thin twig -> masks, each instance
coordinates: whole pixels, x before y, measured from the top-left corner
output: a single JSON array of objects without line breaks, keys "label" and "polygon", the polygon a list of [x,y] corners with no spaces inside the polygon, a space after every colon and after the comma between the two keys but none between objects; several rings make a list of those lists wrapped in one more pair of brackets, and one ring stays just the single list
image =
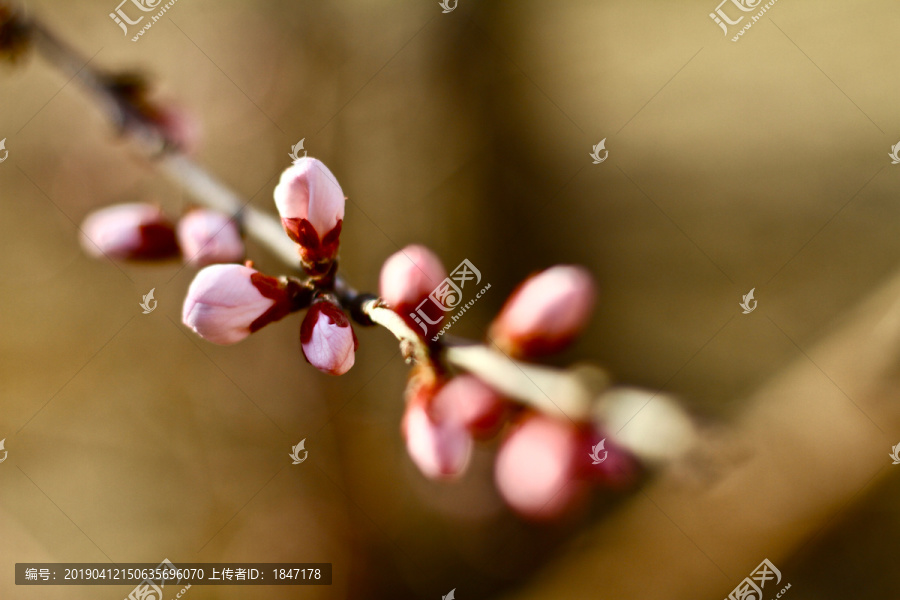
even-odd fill
[{"label": "thin twig", "polygon": [[447,361],[457,367],[484,377],[483,373],[490,373],[491,384],[502,394],[514,397],[545,413],[578,421],[589,419],[592,402],[596,395],[596,390],[592,389],[576,374],[549,367],[519,362],[500,352],[481,345],[466,345],[447,348],[445,355]]},{"label": "thin twig", "polygon": [[408,361],[419,363],[425,363],[429,356],[428,350],[418,334],[408,326],[406,322],[397,313],[383,305],[380,300],[376,299],[364,303],[362,307],[363,312],[375,323],[383,327],[393,334],[400,344],[404,358]]},{"label": "thin twig", "polygon": [[299,269],[299,259],[296,245],[285,235],[282,227],[275,218],[245,203],[242,198],[212,175],[204,168],[183,154],[175,152],[167,154],[160,163],[162,169],[169,179],[184,189],[193,199],[209,208],[231,215],[247,235],[265,247],[275,256],[294,269]]}]

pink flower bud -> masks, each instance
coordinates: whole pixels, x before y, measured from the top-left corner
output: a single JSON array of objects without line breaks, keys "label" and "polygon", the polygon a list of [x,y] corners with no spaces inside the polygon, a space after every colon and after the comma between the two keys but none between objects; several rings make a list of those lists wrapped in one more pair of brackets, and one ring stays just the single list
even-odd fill
[{"label": "pink flower bud", "polygon": [[511,508],[523,516],[533,519],[552,519],[560,516],[586,495],[587,483],[579,477],[579,460],[588,460],[588,450],[582,442],[584,438],[572,424],[540,415],[534,415],[526,418],[505,440],[497,455],[495,466],[495,481],[500,494]]},{"label": "pink flower bud", "polygon": [[158,207],[149,204],[134,203],[109,206],[89,214],[81,225],[81,245],[88,254],[97,257],[107,256],[116,259],[148,260],[169,258],[177,256],[179,252],[172,223],[165,216]]},{"label": "pink flower bud", "polygon": [[440,260],[432,251],[422,245],[409,245],[389,257],[383,265],[380,274],[380,293],[383,300],[391,306],[415,307],[433,291],[435,287],[448,276]]},{"label": "pink flower bud", "polygon": [[[586,430],[583,439],[585,461],[583,465],[582,473],[590,480],[605,488],[621,491],[633,487],[640,477],[641,467],[636,458],[616,442],[608,432],[602,430],[598,431]],[[600,458],[599,464],[593,458],[594,454]],[[602,444],[602,449],[598,448],[597,444]]]},{"label": "pink flower bud", "polygon": [[155,105],[150,117],[161,130],[167,141],[178,150],[186,154],[193,154],[199,146],[201,139],[201,129],[200,124],[193,114],[181,107],[172,103]]},{"label": "pink flower bud", "polygon": [[436,304],[427,300],[428,295],[447,277],[447,273],[438,257],[426,247],[419,245],[410,245],[390,256],[382,266],[379,284],[381,298],[398,314],[404,318],[413,330],[420,331],[426,339],[438,330],[444,317],[444,311]]},{"label": "pink flower bud", "polygon": [[498,346],[512,356],[536,357],[560,351],[572,341],[586,326],[594,306],[596,293],[592,277],[583,267],[560,265],[548,269],[529,278],[514,291],[491,326],[490,337]]},{"label": "pink flower bud", "polygon": [[203,338],[214,343],[224,345],[236,343],[266,325],[282,318],[292,311],[292,303],[284,284],[275,278],[262,274],[250,267],[234,264],[219,264],[206,267],[198,272],[190,286],[183,304],[182,322]]},{"label": "pink flower bud", "polygon": [[319,370],[332,375],[341,375],[347,372],[354,364],[358,342],[349,320],[342,310],[336,305],[326,300],[313,303],[301,324],[301,344],[303,353],[307,361]]},{"label": "pink flower bud", "polygon": [[488,439],[498,432],[508,411],[508,405],[496,392],[473,375],[465,374],[453,378],[437,392],[432,403],[430,413],[437,421],[457,423],[469,431],[477,439]]},{"label": "pink flower bud", "polygon": [[291,239],[300,245],[301,258],[307,270],[314,274],[323,274],[327,271],[337,254],[345,204],[345,197],[340,185],[329,169],[318,159],[303,157],[284,171],[274,193],[275,202],[285,230]]},{"label": "pink flower bud", "polygon": [[437,421],[428,413],[425,402],[414,400],[407,404],[403,419],[402,428],[406,441],[407,450],[411,458],[423,474],[430,479],[451,479],[461,476],[465,471],[470,460],[473,443],[472,437],[461,424],[451,421]]},{"label": "pink flower bud", "polygon": [[177,226],[177,236],[185,261],[199,266],[240,261],[244,255],[244,245],[236,224],[227,215],[208,209],[194,209],[181,218]]}]

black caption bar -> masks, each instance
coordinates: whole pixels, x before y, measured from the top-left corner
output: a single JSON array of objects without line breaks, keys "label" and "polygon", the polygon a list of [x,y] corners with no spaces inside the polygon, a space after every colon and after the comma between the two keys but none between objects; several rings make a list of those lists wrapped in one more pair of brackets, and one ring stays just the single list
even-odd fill
[{"label": "black caption bar", "polygon": [[179,564],[129,563],[114,565],[107,563],[15,563],[15,585],[145,585],[159,588],[189,585],[332,585],[332,563],[183,563]]}]

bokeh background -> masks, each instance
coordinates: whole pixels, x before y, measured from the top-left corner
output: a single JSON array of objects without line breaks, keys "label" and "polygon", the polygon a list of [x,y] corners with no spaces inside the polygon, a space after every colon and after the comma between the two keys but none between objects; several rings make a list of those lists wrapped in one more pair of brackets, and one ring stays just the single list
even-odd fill
[{"label": "bokeh background", "polygon": [[[894,44],[900,7],[885,0],[837,1],[781,0],[735,44],[709,17],[715,0],[504,2],[463,0],[445,15],[436,1],[180,0],[135,44],[110,20],[115,0],[41,1],[26,5],[98,67],[141,70],[155,77],[158,95],[191,111],[204,129],[198,159],[256,206],[272,212],[272,191],[296,141],[331,167],[348,196],[340,269],[357,287],[375,291],[380,263],[406,243],[426,243],[451,267],[468,257],[492,288],[452,331],[480,338],[507,294],[529,273],[555,263],[583,263],[596,275],[602,297],[589,331],[557,364],[586,360],[604,365],[621,382],[674,394],[726,443],[741,436],[741,455],[766,456],[759,473],[727,465],[712,481],[678,482],[622,496],[599,493],[590,509],[553,524],[527,524],[507,512],[492,486],[492,444],[480,447],[470,473],[454,485],[426,481],[407,458],[399,430],[406,367],[390,334],[362,329],[355,368],[337,380],[309,368],[299,352],[297,315],[224,349],[204,342],[180,326],[181,301],[193,274],[179,264],[137,265],[91,260],[79,251],[77,225],[94,208],[117,202],[156,202],[175,215],[191,202],[115,131],[83,92],[36,55],[0,71],[0,136],[11,154],[0,166],[0,433],[10,454],[0,472],[0,598],[122,598],[130,587],[15,587],[15,562],[333,562],[332,587],[192,587],[188,598],[439,598],[456,587],[456,598],[722,598],[765,557],[779,566],[794,600],[898,597],[899,482],[886,454],[900,439],[900,416],[888,401],[872,413],[852,391],[839,401],[817,403],[819,387],[809,385],[803,406],[769,405],[747,430],[737,425],[754,404],[752,394],[791,362],[808,360],[811,347],[896,270],[899,170],[886,155],[900,139],[900,58]],[[250,255],[264,272],[279,273],[279,263],[251,244]],[[301,466],[290,466],[289,448],[305,437],[310,455]],[[716,504],[716,494],[743,486],[759,492]],[[587,153],[604,137],[610,158],[595,166]],[[744,316],[737,303],[754,287],[759,309]],[[154,287],[159,309],[144,316],[137,304]],[[722,510],[692,514],[694,493]],[[829,391],[843,387],[826,367],[818,375]]]}]

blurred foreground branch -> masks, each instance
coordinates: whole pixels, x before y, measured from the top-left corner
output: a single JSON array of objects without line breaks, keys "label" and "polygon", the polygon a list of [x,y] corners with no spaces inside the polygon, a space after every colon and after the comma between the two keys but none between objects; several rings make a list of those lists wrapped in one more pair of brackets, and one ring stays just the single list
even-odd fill
[{"label": "blurred foreground branch", "polygon": [[[607,519],[583,536],[578,545],[542,573],[526,592],[509,597],[513,600],[535,600],[551,597],[563,600],[581,600],[585,589],[597,590],[604,597],[639,598],[643,600],[721,600],[766,557],[777,565],[829,526],[882,477],[889,473],[891,441],[886,433],[900,429],[900,271],[856,308],[832,333],[808,351],[801,348],[797,359],[750,397],[745,411],[733,427],[707,446],[703,455],[688,456],[666,471],[613,518]],[[726,468],[710,476],[709,465],[718,463]],[[782,569],[784,586],[792,577]],[[650,564],[653,577],[645,577]]]}]

